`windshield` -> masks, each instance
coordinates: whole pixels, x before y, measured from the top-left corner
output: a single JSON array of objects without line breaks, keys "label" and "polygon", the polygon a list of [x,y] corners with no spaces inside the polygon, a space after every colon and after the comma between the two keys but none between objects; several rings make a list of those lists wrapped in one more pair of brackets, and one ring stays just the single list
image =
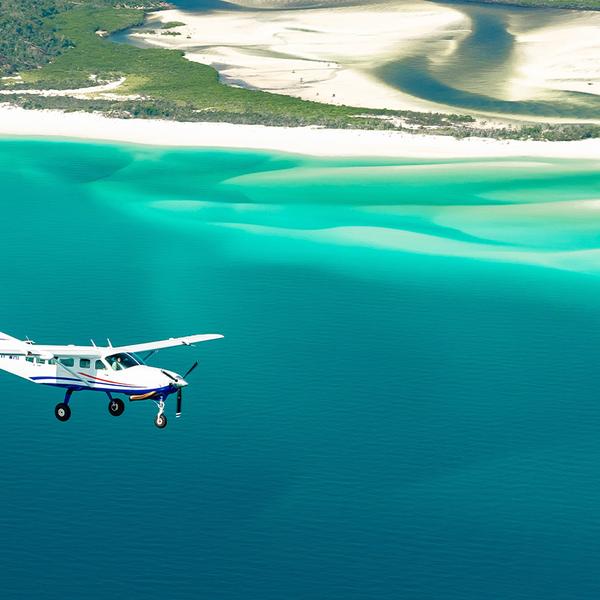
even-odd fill
[{"label": "windshield", "polygon": [[122,370],[139,365],[143,364],[141,360],[135,356],[131,354],[127,353],[119,353],[106,357],[106,360],[110,366],[114,370]]}]

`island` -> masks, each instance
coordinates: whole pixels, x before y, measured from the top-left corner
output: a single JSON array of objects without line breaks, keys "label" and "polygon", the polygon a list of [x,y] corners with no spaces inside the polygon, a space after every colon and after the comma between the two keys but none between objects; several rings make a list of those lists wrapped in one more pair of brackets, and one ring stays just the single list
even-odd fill
[{"label": "island", "polygon": [[[223,80],[215,68],[187,58],[185,50],[169,47],[170,40],[178,42],[185,27],[186,13],[169,10],[171,5],[154,0],[119,2],[115,0],[96,0],[82,5],[71,0],[18,1],[4,0],[0,26],[1,100],[24,109],[57,109],[63,111],[85,111],[122,119],[162,119],[186,122],[211,122],[288,127],[317,127],[331,129],[380,130],[465,137],[490,137],[498,139],[572,140],[599,137],[600,127],[593,119],[553,121],[483,117],[468,110],[412,110],[343,104],[330,97],[326,102],[240,85]],[[166,47],[139,47],[114,41],[111,35],[147,24],[149,16],[159,31],[146,28],[145,38],[158,37]],[[598,1],[584,2],[586,8],[598,8]],[[168,14],[174,12],[179,21]]]}]

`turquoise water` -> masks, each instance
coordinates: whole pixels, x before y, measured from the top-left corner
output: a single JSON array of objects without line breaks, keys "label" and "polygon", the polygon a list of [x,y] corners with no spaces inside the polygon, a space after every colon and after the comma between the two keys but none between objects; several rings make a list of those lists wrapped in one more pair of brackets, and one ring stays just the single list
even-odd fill
[{"label": "turquoise water", "polygon": [[180,371],[200,359],[179,420],[168,406],[169,426],[161,432],[152,425],[154,407],[143,403],[128,405],[122,418],[109,417],[103,397],[75,395],[71,422],[59,423],[52,414],[60,393],[0,374],[4,406],[0,513],[3,598],[226,598],[595,599],[599,596],[600,412],[597,363],[600,338],[600,227],[598,162],[536,159],[497,161],[325,160],[273,153],[183,150],[101,144],[5,140],[0,143],[2,196],[1,330],[41,342],[83,343],[108,337],[120,344],[206,331],[221,331],[227,338],[192,349],[163,351],[152,362]]}]

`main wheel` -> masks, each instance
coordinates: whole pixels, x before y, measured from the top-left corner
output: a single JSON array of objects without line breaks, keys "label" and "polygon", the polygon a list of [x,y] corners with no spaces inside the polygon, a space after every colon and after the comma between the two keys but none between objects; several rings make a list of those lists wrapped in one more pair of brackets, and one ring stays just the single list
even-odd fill
[{"label": "main wheel", "polygon": [[165,414],[161,414],[156,416],[154,422],[155,426],[161,429],[166,427],[167,423],[167,419]]},{"label": "main wheel", "polygon": [[119,398],[114,398],[109,401],[108,406],[109,413],[114,416],[119,416],[123,413],[125,409],[125,405],[123,401]]},{"label": "main wheel", "polygon": [[68,421],[71,415],[71,410],[69,406],[65,403],[58,403],[55,408],[55,415],[58,420],[63,422]]}]

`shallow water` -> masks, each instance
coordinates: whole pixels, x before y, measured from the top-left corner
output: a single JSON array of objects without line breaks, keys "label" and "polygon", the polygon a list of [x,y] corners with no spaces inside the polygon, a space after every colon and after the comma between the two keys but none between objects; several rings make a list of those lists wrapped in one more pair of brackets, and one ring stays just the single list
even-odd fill
[{"label": "shallow water", "polygon": [[[369,72],[394,88],[414,98],[457,109],[488,114],[492,113],[528,117],[597,120],[600,114],[600,99],[592,82],[597,77],[590,71],[589,91],[569,91],[545,89],[536,90],[533,97],[514,99],[510,90],[512,80],[516,75],[516,56],[518,49],[514,32],[535,33],[540,27],[559,27],[573,24],[573,19],[583,15],[578,23],[591,26],[598,20],[595,12],[584,13],[567,10],[535,8],[482,4],[471,2],[434,2],[439,5],[461,12],[466,20],[447,30],[432,31],[430,35],[417,44],[409,40],[398,40],[398,55],[371,65]],[[254,10],[297,10],[318,8],[331,9],[338,7],[357,5],[387,6],[396,9],[404,3],[379,0],[354,1],[326,0],[316,2],[312,0],[257,0],[246,4]],[[173,3],[183,10],[198,12],[217,10],[244,10],[243,6],[210,0],[180,0]],[[404,2],[409,10],[414,9],[415,1]],[[136,38],[130,38],[132,43],[141,44]],[[117,41],[127,41],[123,35]],[[573,73],[575,80],[582,75]],[[421,3],[426,7],[434,3]],[[407,55],[407,47],[412,49]]]},{"label": "shallow water", "polygon": [[183,418],[175,421],[173,405],[168,407],[169,426],[161,432],[152,425],[153,406],[133,403],[118,420],[108,415],[104,398],[84,394],[74,397],[72,421],[60,424],[52,415],[59,393],[0,374],[4,403],[0,512],[3,597],[194,598],[499,598],[597,598],[599,593],[600,407],[598,400],[600,181],[598,163],[544,160],[498,161],[325,160],[271,153],[183,150],[101,144],[6,140],[0,143],[0,176],[3,183],[0,330],[41,342],[83,343],[108,337],[120,344],[206,331],[222,331],[226,338],[194,349],[162,351],[152,362],[182,372],[198,357],[200,364],[185,397]]},{"label": "shallow water", "polygon": [[412,96],[441,104],[482,112],[553,118],[596,119],[600,116],[600,98],[597,94],[569,91],[556,91],[537,99],[512,100],[505,98],[505,88],[514,72],[515,38],[511,31],[515,26],[533,30],[544,25],[555,26],[569,22],[572,11],[552,9],[526,9],[518,7],[479,5],[470,3],[450,3],[445,6],[456,8],[469,17],[471,32],[463,39],[458,41],[456,49],[444,60],[430,60],[440,40],[432,39],[423,44],[417,54],[392,61],[377,70],[378,75],[387,83]]}]

